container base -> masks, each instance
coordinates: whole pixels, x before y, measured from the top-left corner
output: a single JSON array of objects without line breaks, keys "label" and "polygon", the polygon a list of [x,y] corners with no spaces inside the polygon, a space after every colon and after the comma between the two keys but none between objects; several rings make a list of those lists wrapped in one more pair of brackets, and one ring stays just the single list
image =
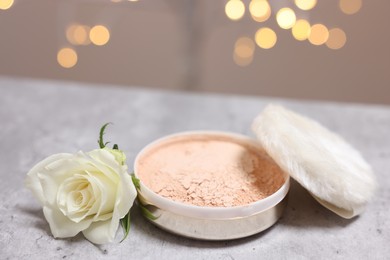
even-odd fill
[{"label": "container base", "polygon": [[251,236],[267,229],[277,222],[278,219],[280,218],[287,203],[287,196],[285,196],[283,200],[273,207],[259,213],[246,217],[223,219],[203,219],[184,216],[160,209],[150,205],[146,206],[157,218],[156,220],[148,220],[160,228],[167,231],[184,237],[202,240],[210,240],[214,241],[229,240]]}]

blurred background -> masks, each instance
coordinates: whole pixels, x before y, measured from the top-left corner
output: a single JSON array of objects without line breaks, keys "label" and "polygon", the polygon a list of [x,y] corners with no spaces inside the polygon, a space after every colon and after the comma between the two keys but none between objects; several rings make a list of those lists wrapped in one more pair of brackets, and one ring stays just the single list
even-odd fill
[{"label": "blurred background", "polygon": [[0,76],[66,80],[187,91],[221,93],[367,103],[390,104],[390,1],[384,0],[215,0],[152,0],[0,0]]}]

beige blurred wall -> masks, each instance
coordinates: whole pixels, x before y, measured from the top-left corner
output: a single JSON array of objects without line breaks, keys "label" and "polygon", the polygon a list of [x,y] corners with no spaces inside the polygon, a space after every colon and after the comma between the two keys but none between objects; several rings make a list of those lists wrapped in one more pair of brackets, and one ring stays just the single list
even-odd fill
[{"label": "beige blurred wall", "polygon": [[[390,0],[364,0],[362,9],[356,15],[345,15],[338,9],[336,0],[318,0],[318,6],[312,11],[299,13],[314,23],[323,23],[330,27],[342,27],[348,36],[347,43],[342,49],[334,51],[324,46],[314,46],[307,42],[299,42],[293,39],[290,31],[278,28],[273,17],[263,25],[252,21],[247,13],[242,20],[235,22],[229,20],[223,12],[226,1],[186,0],[166,0],[113,3],[107,0],[15,0],[14,6],[8,10],[0,10],[0,75],[70,80],[98,83],[111,83],[129,86],[140,86],[169,89],[230,93],[355,102],[390,104],[390,50],[389,46]],[[78,64],[70,69],[61,68],[56,61],[57,50],[65,46],[70,46],[65,37],[66,26],[74,22],[90,25],[103,24],[110,28],[111,36],[109,43],[104,46],[75,46],[78,56]],[[253,61],[248,67],[238,67],[231,58],[236,39],[242,36],[252,37],[260,26],[268,26],[276,30],[278,41],[276,46],[268,51],[256,47]],[[292,1],[281,1],[277,3],[292,6]]]}]

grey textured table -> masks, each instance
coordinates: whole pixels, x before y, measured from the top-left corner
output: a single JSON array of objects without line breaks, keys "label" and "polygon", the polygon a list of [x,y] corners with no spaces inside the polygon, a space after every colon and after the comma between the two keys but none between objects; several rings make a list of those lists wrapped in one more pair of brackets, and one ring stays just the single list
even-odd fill
[{"label": "grey textured table", "polygon": [[[49,81],[40,81],[25,79],[0,78],[0,171],[0,259],[7,259],[261,259],[390,259],[390,137],[390,107],[346,104],[311,102],[277,99],[151,91],[140,88],[126,88],[111,86],[97,86]],[[373,167],[380,184],[375,200],[370,203],[365,213],[351,220],[344,220],[321,206],[297,183],[293,181],[289,196],[289,203],[283,216],[277,224],[263,233],[239,240],[219,242],[198,241],[179,237],[158,229],[143,218],[138,210],[134,209],[130,236],[125,242],[96,246],[84,239],[82,235],[69,239],[53,239],[39,205],[23,185],[25,174],[36,163],[51,154],[61,152],[73,152],[98,148],[96,143],[99,127],[106,122],[114,122],[107,134],[107,138],[119,144],[127,153],[129,168],[137,152],[151,141],[164,135],[186,130],[220,130],[240,133],[252,136],[250,126],[253,118],[270,102],[279,103],[319,121],[327,127],[341,135],[356,147]]]}]

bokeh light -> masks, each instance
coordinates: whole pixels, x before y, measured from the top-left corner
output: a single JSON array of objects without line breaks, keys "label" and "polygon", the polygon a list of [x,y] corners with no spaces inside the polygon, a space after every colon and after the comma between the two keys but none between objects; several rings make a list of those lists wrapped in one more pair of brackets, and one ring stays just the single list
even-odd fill
[{"label": "bokeh light", "polygon": [[236,41],[234,50],[236,54],[240,57],[246,58],[252,56],[254,52],[255,48],[255,44],[252,39],[251,39],[247,37],[241,37]]},{"label": "bokeh light", "polygon": [[362,0],[340,0],[339,3],[339,7],[342,12],[349,15],[357,13],[361,8],[362,6]]},{"label": "bokeh light", "polygon": [[245,7],[244,3],[240,0],[230,0],[226,3],[225,8],[225,12],[228,18],[232,20],[238,20],[242,18],[244,16],[245,12]]},{"label": "bokeh light", "polygon": [[295,0],[295,4],[299,9],[304,10],[309,10],[313,9],[316,5],[317,4],[317,0]]},{"label": "bokeh light", "polygon": [[78,59],[76,51],[71,48],[63,48],[59,50],[57,54],[57,60],[60,66],[64,67],[65,68],[70,68],[74,67],[77,63]]},{"label": "bokeh light", "polygon": [[252,63],[253,59],[254,49],[255,51],[255,45],[254,41],[250,38],[246,37],[241,37],[236,41],[234,49],[233,58],[234,62],[239,66],[243,67],[247,66]]},{"label": "bokeh light", "polygon": [[329,32],[326,26],[322,24],[316,24],[311,27],[309,38],[310,43],[311,43],[314,45],[320,45],[324,44],[328,40],[329,34]]},{"label": "bokeh light", "polygon": [[292,9],[288,8],[282,8],[277,12],[276,19],[279,26],[284,29],[289,29],[293,27],[296,21],[296,17],[295,13]]},{"label": "bokeh light", "polygon": [[0,0],[0,10],[6,10],[10,8],[11,8],[14,3],[14,0]]},{"label": "bokeh light", "polygon": [[86,45],[90,44],[89,35],[90,27],[82,25],[75,24],[71,24],[73,25],[68,26],[66,32],[66,37],[69,42],[70,43],[74,45]]},{"label": "bokeh light", "polygon": [[247,66],[251,64],[253,60],[253,55],[248,57],[242,57],[238,56],[236,52],[234,52],[233,55],[233,59],[235,63],[236,64],[241,67],[243,67]]},{"label": "bokeh light", "polygon": [[101,25],[96,25],[91,29],[89,33],[89,37],[92,43],[99,46],[105,45],[109,40],[110,38],[110,33],[108,29],[105,26]]},{"label": "bokeh light", "polygon": [[266,0],[253,0],[250,2],[249,9],[250,13],[252,17],[252,19],[258,22],[264,22],[264,21],[268,20],[271,15],[271,8],[269,2]]},{"label": "bokeh light", "polygon": [[334,28],[330,30],[329,31],[329,37],[326,43],[327,47],[331,49],[336,50],[341,48],[345,45],[347,38],[345,33],[342,29],[338,28]]},{"label": "bokeh light", "polygon": [[258,30],[255,35],[255,39],[256,43],[259,47],[264,49],[268,49],[273,48],[277,41],[277,36],[275,32],[271,29],[267,27],[263,27]]},{"label": "bokeh light", "polygon": [[310,23],[306,20],[302,19],[299,20],[298,19],[292,29],[292,32],[293,36],[296,40],[303,41],[307,39],[309,37],[311,29]]}]

